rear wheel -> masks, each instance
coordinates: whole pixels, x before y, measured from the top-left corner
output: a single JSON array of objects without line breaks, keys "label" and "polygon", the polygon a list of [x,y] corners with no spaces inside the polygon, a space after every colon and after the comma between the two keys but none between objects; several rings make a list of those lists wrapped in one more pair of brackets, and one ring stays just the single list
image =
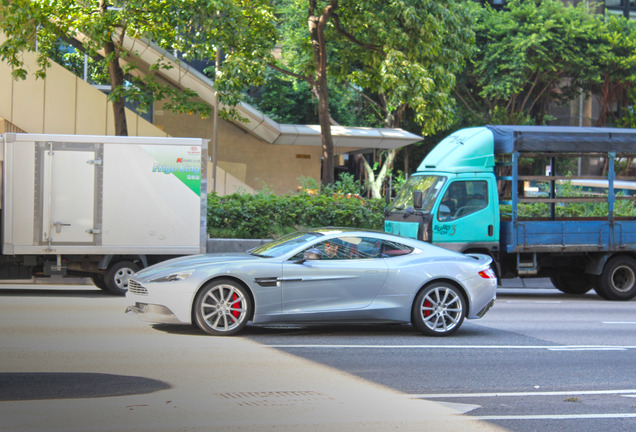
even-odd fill
[{"label": "rear wheel", "polygon": [[594,276],[588,275],[583,273],[581,274],[568,273],[566,274],[561,274],[549,277],[552,283],[558,290],[568,294],[582,295],[594,288]]},{"label": "rear wheel", "polygon": [[119,261],[111,265],[107,270],[104,276],[104,283],[108,291],[113,294],[122,296],[125,295],[128,290],[128,280],[133,274],[140,270],[140,267],[132,261],[125,260],[123,261]]},{"label": "rear wheel", "polygon": [[431,285],[423,289],[417,296],[414,303],[412,313],[412,323],[419,331],[427,335],[434,336],[446,336],[452,334],[458,330],[463,322],[466,314],[466,305],[462,294],[458,288],[448,283],[438,282]]},{"label": "rear wheel", "polygon": [[108,289],[105,283],[104,277],[100,275],[96,275],[98,276],[92,276],[91,279],[94,285],[99,289],[107,291]]},{"label": "rear wheel", "polygon": [[612,300],[628,300],[636,297],[636,259],[626,256],[619,256],[609,260],[605,266],[599,280],[599,285],[597,292],[603,297]]},{"label": "rear wheel", "polygon": [[194,303],[194,316],[197,326],[207,334],[219,336],[228,336],[238,333],[245,327],[252,312],[253,305],[246,288],[232,280],[222,279],[207,284],[198,294]]}]

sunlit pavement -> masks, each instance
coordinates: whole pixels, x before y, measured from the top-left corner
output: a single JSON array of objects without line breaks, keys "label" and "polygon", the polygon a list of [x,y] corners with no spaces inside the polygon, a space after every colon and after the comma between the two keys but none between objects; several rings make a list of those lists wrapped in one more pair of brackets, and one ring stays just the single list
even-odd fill
[{"label": "sunlit pavement", "polygon": [[332,368],[261,345],[242,337],[221,338],[209,337],[187,327],[167,326],[152,327],[129,315],[124,315],[125,299],[102,294],[90,285],[69,286],[0,286],[0,377],[3,397],[0,402],[0,430],[7,431],[284,431],[416,431],[428,430],[451,431],[503,431],[499,427],[461,415],[463,407],[410,398],[405,395]]}]

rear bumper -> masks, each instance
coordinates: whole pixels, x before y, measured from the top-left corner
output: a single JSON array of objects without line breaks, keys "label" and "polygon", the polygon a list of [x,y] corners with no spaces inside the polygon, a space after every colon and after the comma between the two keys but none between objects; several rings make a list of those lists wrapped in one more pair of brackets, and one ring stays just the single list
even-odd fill
[{"label": "rear bumper", "polygon": [[481,318],[491,309],[495,302],[495,299],[492,299],[483,309],[476,314],[477,318]]}]

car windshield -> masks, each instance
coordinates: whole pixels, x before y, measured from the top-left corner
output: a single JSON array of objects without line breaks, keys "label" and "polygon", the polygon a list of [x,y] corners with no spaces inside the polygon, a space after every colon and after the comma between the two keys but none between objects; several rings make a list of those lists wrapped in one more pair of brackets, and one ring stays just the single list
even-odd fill
[{"label": "car windshield", "polygon": [[410,177],[407,182],[400,191],[391,206],[389,212],[402,211],[409,207],[413,207],[413,195],[415,191],[422,191],[423,195],[423,202],[421,210],[425,213],[430,213],[431,210],[442,187],[447,178],[440,176],[433,176],[415,175]]},{"label": "car windshield", "polygon": [[297,232],[282,237],[248,251],[250,254],[263,257],[278,257],[283,255],[299,246],[303,245],[307,242],[322,236],[323,234],[312,232]]}]

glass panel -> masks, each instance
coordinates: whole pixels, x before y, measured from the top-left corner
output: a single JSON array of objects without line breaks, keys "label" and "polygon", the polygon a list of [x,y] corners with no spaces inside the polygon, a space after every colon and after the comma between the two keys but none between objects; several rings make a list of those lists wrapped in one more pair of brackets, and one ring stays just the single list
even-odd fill
[{"label": "glass panel", "polygon": [[438,214],[439,221],[450,221],[476,212],[487,207],[488,203],[488,190],[486,181],[456,181],[450,185],[442,200]]},{"label": "glass panel", "polygon": [[429,176],[415,175],[410,177],[405,186],[401,189],[389,210],[391,212],[402,211],[409,207],[413,207],[413,195],[415,191],[421,191],[423,194],[423,202],[422,209],[417,209],[429,214],[438,195],[447,178],[439,176]]}]

